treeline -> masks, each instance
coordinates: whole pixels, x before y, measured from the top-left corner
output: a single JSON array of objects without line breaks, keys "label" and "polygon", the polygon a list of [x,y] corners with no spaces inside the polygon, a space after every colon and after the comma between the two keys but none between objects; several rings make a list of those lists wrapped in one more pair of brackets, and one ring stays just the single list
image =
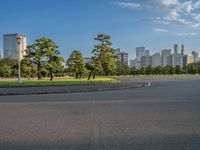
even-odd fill
[{"label": "treeline", "polygon": [[187,67],[182,68],[178,65],[175,67],[169,66],[161,67],[163,66],[154,67],[150,66],[146,67],[143,67],[139,69],[135,68],[133,68],[129,70],[129,74],[134,75],[171,75],[178,74],[176,75],[187,74],[200,74],[200,63],[195,63],[187,65]]},{"label": "treeline", "polygon": [[[65,61],[63,57],[61,57],[57,44],[52,40],[47,38],[43,38],[36,40],[34,44],[28,46],[26,52],[27,54],[21,62],[21,76],[25,78],[33,78],[37,77],[39,81],[43,78],[49,77],[51,81],[55,77],[73,76],[78,79],[84,76],[88,78],[88,80],[95,79],[96,75],[106,76],[111,75],[119,76],[122,75],[145,75],[180,74],[187,74],[185,73],[194,74],[200,74],[200,63],[189,64],[186,68],[182,68],[179,66],[173,67],[169,66],[163,67],[159,66],[157,67],[153,67],[149,66],[145,68],[135,69],[137,68],[130,68],[122,63],[115,55],[115,51],[112,47],[111,36],[104,34],[99,34],[93,39],[97,42],[92,51],[92,56],[89,61],[90,62],[85,63],[82,53],[78,50],[74,50],[71,54],[69,58]],[[12,78],[17,77],[18,69],[18,61],[13,59],[6,58],[1,60],[0,61],[0,77],[5,78]]]}]

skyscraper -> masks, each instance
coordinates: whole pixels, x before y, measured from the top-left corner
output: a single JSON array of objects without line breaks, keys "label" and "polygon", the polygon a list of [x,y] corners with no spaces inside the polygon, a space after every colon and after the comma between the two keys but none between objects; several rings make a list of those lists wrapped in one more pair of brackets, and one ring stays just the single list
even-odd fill
[{"label": "skyscraper", "polygon": [[183,44],[182,43],[181,50],[181,55],[184,55],[185,49]]},{"label": "skyscraper", "polygon": [[122,52],[121,52],[119,56],[120,56],[120,59],[123,64],[128,66],[128,53]]},{"label": "skyscraper", "polygon": [[143,56],[145,56],[145,47],[137,47],[136,50],[136,58],[139,62],[141,58]]},{"label": "skyscraper", "polygon": [[178,44],[174,44],[174,53],[177,54],[178,54]]},{"label": "skyscraper", "polygon": [[149,55],[145,56],[142,56],[141,59],[140,64],[141,66],[139,67],[147,67],[151,65],[151,56],[147,56]]},{"label": "skyscraper", "polygon": [[23,59],[23,58],[26,53],[25,51],[27,47],[27,39],[24,35],[20,34],[7,34],[3,35],[3,40],[4,54],[4,58],[8,58],[17,59],[19,60]]},{"label": "skyscraper", "polygon": [[117,49],[115,49],[115,55],[117,56],[117,60],[122,61],[120,62],[126,65],[128,65],[128,53],[122,52],[121,51],[119,48]]},{"label": "skyscraper", "polygon": [[163,68],[164,67],[168,65],[167,62],[168,55],[169,57],[171,54],[171,49],[164,49],[164,51],[163,49],[161,53],[162,55],[162,59],[161,57],[162,61],[161,59],[162,63]]},{"label": "skyscraper", "polygon": [[156,54],[152,55],[152,67],[162,66],[161,65],[161,57],[160,53],[154,53]]},{"label": "skyscraper", "polygon": [[145,56],[150,56],[150,50],[145,50]]}]

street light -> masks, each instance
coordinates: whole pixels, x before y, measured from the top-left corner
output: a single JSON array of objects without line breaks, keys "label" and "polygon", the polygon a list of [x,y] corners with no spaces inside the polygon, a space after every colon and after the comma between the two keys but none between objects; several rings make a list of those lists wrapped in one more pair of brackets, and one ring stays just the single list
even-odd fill
[{"label": "street light", "polygon": [[21,38],[19,35],[17,38],[17,42],[18,56],[18,78],[17,82],[21,82],[21,63],[20,50]]}]

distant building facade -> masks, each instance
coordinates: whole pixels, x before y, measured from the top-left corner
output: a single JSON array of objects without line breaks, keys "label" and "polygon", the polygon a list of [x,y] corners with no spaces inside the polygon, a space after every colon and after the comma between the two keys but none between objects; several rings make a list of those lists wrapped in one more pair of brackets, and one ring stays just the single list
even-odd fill
[{"label": "distant building facade", "polygon": [[189,64],[193,63],[194,62],[194,58],[193,55],[184,55],[183,58],[183,67],[185,67]]},{"label": "distant building facade", "polygon": [[136,50],[136,58],[139,62],[142,56],[145,56],[146,53],[148,53],[147,51],[145,54],[145,47],[137,47]]},{"label": "distant building facade", "polygon": [[141,67],[147,67],[152,65],[152,57],[148,55],[149,56],[142,56],[141,58],[141,62],[140,60]]},{"label": "distant building facade", "polygon": [[153,53],[151,60],[152,58],[152,65],[151,63],[152,67],[162,66],[161,65],[161,57],[160,53],[155,53],[154,55]]},{"label": "distant building facade", "polygon": [[4,58],[9,58],[21,60],[26,54],[25,49],[26,51],[27,45],[27,39],[24,35],[20,34],[7,34],[3,35],[3,44],[4,54]]},{"label": "distant building facade", "polygon": [[167,60],[167,59],[171,54],[171,49],[164,49],[163,51],[162,49],[161,55],[162,59],[161,57],[162,66],[164,67],[168,65]]},{"label": "distant building facade", "polygon": [[195,63],[199,62],[199,56],[198,52],[194,51],[192,51],[192,53],[194,60]]},{"label": "distant building facade", "polygon": [[174,44],[174,54],[178,54],[178,44]]},{"label": "distant building facade", "polygon": [[128,65],[129,61],[129,57],[128,53],[124,52],[120,52],[122,51],[118,48],[119,49],[115,49],[115,54],[117,58],[117,60],[124,64],[124,65]]},{"label": "distant building facade", "polygon": [[139,69],[141,66],[140,62],[136,59],[134,60],[130,60],[130,66],[131,68],[135,68]]}]

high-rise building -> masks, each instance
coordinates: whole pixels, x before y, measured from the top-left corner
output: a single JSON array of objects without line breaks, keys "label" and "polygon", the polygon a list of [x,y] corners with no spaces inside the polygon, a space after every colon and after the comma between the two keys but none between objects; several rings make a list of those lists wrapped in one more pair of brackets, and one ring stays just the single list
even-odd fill
[{"label": "high-rise building", "polygon": [[128,53],[122,52],[121,55],[121,59],[122,63],[128,66]]},{"label": "high-rise building", "polygon": [[194,51],[192,51],[192,53],[194,60],[195,64],[197,62],[199,62],[199,56],[198,52]]},{"label": "high-rise building", "polygon": [[122,52],[121,53],[119,48],[118,51],[117,50],[115,55],[117,56],[117,60],[121,61],[123,64],[128,65],[128,53]]},{"label": "high-rise building", "polygon": [[130,60],[130,64],[129,67],[131,68],[135,67],[135,60]]},{"label": "high-rise building", "polygon": [[161,57],[160,53],[154,53],[156,54],[152,55],[152,67],[162,66],[161,65]]},{"label": "high-rise building", "polygon": [[7,58],[17,59],[19,60],[23,59],[23,58],[26,54],[25,49],[26,51],[27,45],[27,39],[24,35],[20,34],[6,34],[4,35],[3,36],[3,41],[4,53],[4,57]]},{"label": "high-rise building", "polygon": [[176,54],[172,54],[168,56],[167,59],[167,65],[170,66],[175,67],[175,58]]},{"label": "high-rise building", "polygon": [[145,56],[145,47],[137,47],[136,50],[136,58],[139,62],[141,58],[143,56]]},{"label": "high-rise building", "polygon": [[192,55],[184,55],[183,58],[183,67],[185,67],[189,64],[193,63],[194,61],[194,56]]},{"label": "high-rise building", "polygon": [[162,59],[161,57],[162,61],[161,59],[162,63],[163,68],[164,67],[168,65],[167,60],[168,56],[172,55],[171,54],[171,49],[164,49],[163,51],[162,49],[161,55]]},{"label": "high-rise building", "polygon": [[150,56],[150,50],[145,50],[145,56]]},{"label": "high-rise building", "polygon": [[167,65],[174,67],[176,67],[178,65],[181,67],[183,67],[183,58],[184,56],[180,54],[170,54],[172,55],[168,56],[167,61]]},{"label": "high-rise building", "polygon": [[193,55],[188,55],[188,64],[194,63],[194,59]]},{"label": "high-rise building", "polygon": [[181,50],[181,55],[184,55],[185,49],[183,44],[182,43]]},{"label": "high-rise building", "polygon": [[138,69],[141,67],[140,64],[140,62],[136,59],[134,60],[130,60],[130,67],[133,68],[134,67]]},{"label": "high-rise building", "polygon": [[183,55],[182,54],[178,54],[177,56],[176,54],[175,61],[175,66],[174,67],[178,65],[179,66],[182,68],[183,66]]},{"label": "high-rise building", "polygon": [[141,67],[147,67],[151,65],[152,65],[151,62],[151,56],[142,56],[141,59],[140,63]]},{"label": "high-rise building", "polygon": [[178,44],[174,44],[174,53],[177,54],[178,54]]}]

